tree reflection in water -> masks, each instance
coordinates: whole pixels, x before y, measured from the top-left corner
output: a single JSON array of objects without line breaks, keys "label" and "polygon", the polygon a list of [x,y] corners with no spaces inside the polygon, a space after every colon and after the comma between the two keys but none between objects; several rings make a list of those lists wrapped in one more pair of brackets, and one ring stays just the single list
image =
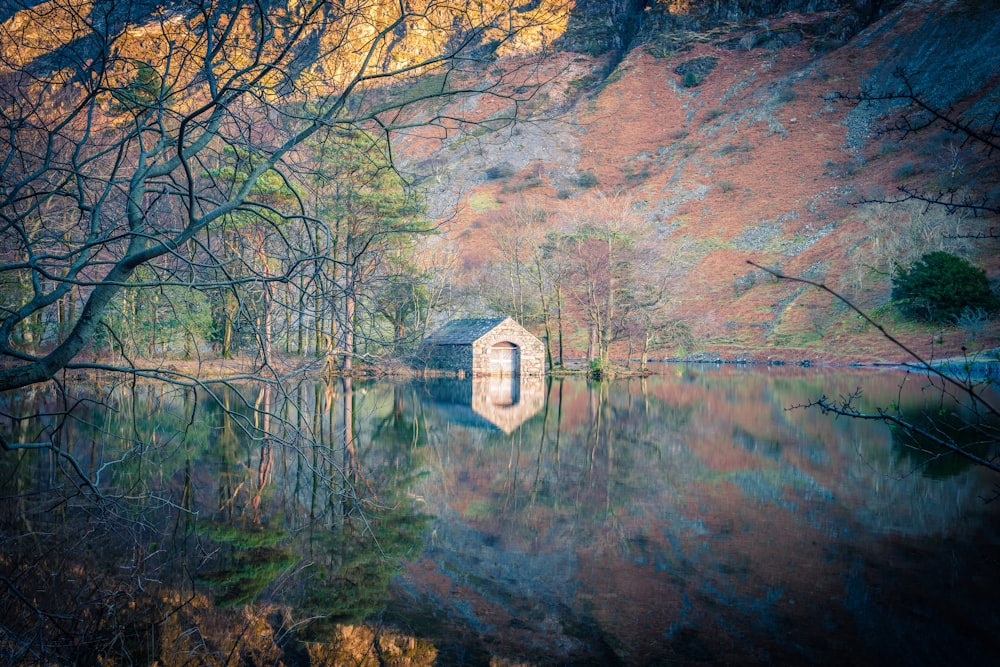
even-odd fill
[{"label": "tree reflection in water", "polygon": [[[427,520],[406,492],[407,477],[419,469],[414,424],[406,413],[365,414],[365,428],[377,417],[380,430],[378,451],[365,451],[358,440],[354,392],[349,380],[338,384],[313,383],[301,386],[293,396],[274,396],[270,387],[242,387],[221,392],[218,404],[188,392],[145,386],[117,390],[95,402],[82,401],[64,426],[60,443],[94,481],[99,497],[53,452],[22,451],[0,458],[2,529],[0,655],[18,664],[186,664],[191,660],[269,663],[306,651],[299,639],[328,637],[333,623],[358,621],[384,606],[389,578],[400,568],[400,555],[419,549]],[[22,412],[44,414],[48,395],[37,394]],[[35,424],[17,423],[15,428],[45,430],[44,417]],[[307,447],[301,434],[315,435],[319,446]],[[112,404],[113,412],[97,408],[99,402]]]},{"label": "tree reflection in water", "polygon": [[[20,664],[379,664],[531,663],[626,664],[725,662],[737,664],[879,662],[905,654],[912,665],[953,659],[976,665],[993,654],[995,632],[968,632],[990,618],[1000,589],[995,564],[983,556],[998,546],[996,506],[979,502],[994,480],[973,467],[940,474],[896,444],[889,428],[785,409],[820,391],[852,391],[862,384],[872,405],[900,400],[897,377],[888,373],[825,375],[819,370],[676,367],[667,375],[599,385],[574,378],[504,392],[492,403],[502,411],[520,407],[516,424],[491,422],[476,406],[472,383],[303,383],[285,396],[260,386],[232,387],[213,400],[188,392],[143,386],[117,389],[78,404],[68,423],[10,419],[4,427],[21,442],[47,432],[75,459],[93,486],[51,451],[20,451],[0,458],[0,655]],[[6,414],[44,414],[55,397],[35,391],[2,406]]]}]

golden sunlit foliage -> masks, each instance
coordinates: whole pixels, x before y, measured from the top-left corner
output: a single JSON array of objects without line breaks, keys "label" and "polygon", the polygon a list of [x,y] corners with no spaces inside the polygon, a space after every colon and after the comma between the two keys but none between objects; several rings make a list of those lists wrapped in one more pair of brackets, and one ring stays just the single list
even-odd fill
[{"label": "golden sunlit foliage", "polygon": [[[14,305],[0,319],[0,355],[17,362],[0,372],[0,389],[46,381],[95,342],[121,352],[134,347],[108,308],[123,298],[133,314],[141,302],[171,303],[163,289],[192,289],[214,314],[215,327],[197,326],[196,345],[241,317],[267,365],[272,337],[281,335],[289,351],[290,329],[319,328],[338,300],[356,298],[341,276],[356,274],[358,258],[337,245],[347,242],[324,216],[329,206],[308,196],[314,173],[330,172],[321,161],[344,152],[321,147],[343,144],[350,160],[371,160],[375,170],[393,169],[391,142],[396,128],[433,124],[458,132],[487,120],[494,124],[512,123],[539,84],[528,56],[509,68],[494,67],[504,48],[541,48],[565,24],[570,3],[446,2],[435,0],[404,4],[381,0],[277,2],[210,0],[152,5],[141,0],[124,3],[53,0],[14,12],[0,27],[5,47],[0,64],[0,211],[6,223],[0,242],[6,301]],[[234,219],[259,221],[251,247],[236,251],[222,233]],[[498,100],[488,109],[470,117],[452,107],[454,99],[470,95]],[[352,356],[354,344],[337,344],[333,329],[326,347]],[[347,147],[356,133],[372,137],[366,144]],[[270,313],[283,318],[284,332],[277,331]]]}]

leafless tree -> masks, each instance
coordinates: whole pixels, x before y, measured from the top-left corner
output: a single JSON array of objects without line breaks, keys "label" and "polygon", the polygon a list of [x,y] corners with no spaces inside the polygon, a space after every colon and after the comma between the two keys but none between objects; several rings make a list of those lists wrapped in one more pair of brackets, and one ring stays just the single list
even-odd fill
[{"label": "leafless tree", "polygon": [[[383,276],[370,265],[388,257],[365,252],[382,236],[352,246],[325,215],[323,193],[315,190],[321,147],[348,147],[357,134],[370,135],[380,171],[394,169],[393,139],[398,131],[430,126],[441,136],[477,127],[500,128],[518,120],[541,82],[536,56],[504,52],[508,45],[546,24],[561,7],[510,2],[273,0],[94,0],[13,0],[0,29],[0,420],[0,454],[16,468],[29,460],[58,482],[37,496],[66,512],[83,507],[81,526],[136,532],[134,578],[112,563],[99,583],[80,576],[71,589],[44,599],[30,593],[30,582],[64,577],[60,558],[97,534],[70,535],[50,562],[4,563],[2,602],[17,605],[25,625],[0,624],[0,651],[13,658],[50,662],[51,640],[84,642],[116,618],[107,614],[129,605],[151,579],[139,573],[144,548],[142,512],[153,505],[183,514],[191,477],[185,472],[180,501],[157,496],[150,464],[157,457],[156,414],[142,416],[155,426],[141,428],[133,406],[151,387],[184,398],[184,429],[204,426],[208,405],[224,416],[210,436],[213,447],[236,440],[259,456],[250,486],[259,493],[270,481],[278,460],[292,461],[335,500],[358,504],[350,437],[334,443],[317,407],[307,419],[298,375],[276,365],[277,342],[294,334],[298,354],[307,350],[306,332],[316,333],[315,352],[336,337],[334,303],[343,303],[348,270]],[[164,352],[175,339],[197,357],[209,337],[243,358],[223,378],[171,366]],[[73,420],[94,425],[99,434],[89,446],[66,435]],[[470,97],[496,101],[484,115],[473,115],[461,101]],[[18,512],[27,518],[29,499],[16,491]],[[19,516],[7,516],[19,527],[2,537],[24,534]]]},{"label": "leafless tree", "polygon": [[[360,2],[251,0],[119,1],[15,0],[0,26],[0,419],[0,448],[7,462],[38,461],[59,478],[52,502],[129,520],[147,503],[169,504],[143,475],[128,476],[128,493],[115,486],[117,472],[156,456],[156,437],[127,415],[135,407],[119,397],[138,396],[152,387],[183,397],[187,429],[209,418],[206,403],[225,415],[216,433],[259,450],[255,489],[268,485],[279,451],[344,502],[354,503],[359,492],[350,466],[351,439],[331,444],[330,427],[303,408],[301,375],[275,364],[280,342],[300,354],[342,344],[345,298],[360,286],[377,287],[396,274],[387,238],[380,210],[354,210],[363,234],[349,239],[326,207],[329,190],[319,186],[324,151],[370,162],[376,173],[394,172],[396,132],[431,126],[438,137],[475,128],[501,128],[522,118],[526,103],[541,85],[537,54],[514,54],[508,46],[563,14],[563,7],[545,3],[364,0]],[[22,582],[6,590],[36,621],[24,642],[18,629],[1,628],[14,654],[47,656],[48,604],[21,593]],[[221,348],[215,353],[242,355],[221,378],[174,366],[165,357],[171,343],[197,358],[211,337]],[[65,435],[74,421],[96,423],[106,439],[94,442],[95,456]],[[470,97],[495,100],[488,114],[476,116],[461,101]],[[79,599],[103,610],[103,591],[94,588]],[[142,588],[141,577],[120,590],[126,598]],[[121,419],[120,433],[100,424]],[[371,139],[360,149],[357,136]]]},{"label": "leafless tree", "polygon": [[[521,8],[512,3],[388,2],[345,5],[321,0],[289,4],[235,0],[202,0],[150,9],[143,3],[53,1],[42,5],[27,2],[2,28],[5,47],[0,64],[0,274],[5,306],[0,314],[0,392],[48,381],[66,369],[102,370],[183,383],[195,381],[160,364],[141,364],[126,353],[128,332],[117,329],[108,314],[122,301],[136,311],[149,295],[167,288],[219,296],[230,323],[243,319],[257,356],[249,377],[276,377],[270,364],[278,301],[294,309],[316,301],[307,296],[341,285],[330,267],[357,270],[357,260],[335,247],[337,233],[308,201],[301,186],[312,146],[335,142],[359,130],[384,138],[390,168],[394,132],[424,124],[454,133],[474,123],[495,126],[513,122],[538,83],[528,58],[492,68],[498,47],[552,18],[538,7]],[[456,96],[491,96],[503,101],[493,116],[469,119],[454,111]],[[96,360],[92,345],[98,339],[121,352],[122,364]],[[299,311],[299,324],[319,319],[322,313]],[[4,437],[5,450],[19,446]]]},{"label": "leafless tree", "polygon": [[580,206],[567,213],[567,223],[550,242],[548,251],[558,265],[566,300],[580,314],[588,332],[588,359],[605,373],[611,372],[610,356],[612,344],[635,335],[635,325],[641,320],[640,313],[651,309],[660,304],[665,293],[664,274],[658,268],[662,263],[649,239],[650,230],[636,210],[634,201],[627,195],[596,193]]},{"label": "leafless tree", "polygon": [[[904,414],[900,405],[865,410],[860,407],[860,390],[835,398],[821,396],[796,407],[817,407],[823,412],[855,419],[879,421],[901,429],[912,436],[935,447],[936,451],[925,451],[925,464],[945,456],[957,456],[1000,474],[1000,408],[991,389],[995,383],[996,363],[973,358],[936,363],[913,350],[845,297],[822,283],[800,277],[790,276],[774,269],[747,262],[779,279],[805,284],[829,294],[844,304],[907,355],[914,372],[919,373],[929,389],[938,392],[941,398],[953,401],[966,417],[966,422],[960,430],[962,437],[958,438],[954,429],[947,429],[935,424],[933,415],[922,423]],[[979,453],[985,447],[986,454]]]},{"label": "leafless tree", "polygon": [[[949,147],[949,157],[946,161],[953,177],[959,175],[962,169],[958,154],[961,148],[979,152],[988,162],[994,162],[1000,147],[1000,109],[990,118],[972,117],[961,113],[950,107],[942,108],[931,102],[927,96],[915,88],[912,77],[901,67],[893,73],[900,86],[895,90],[866,90],[856,93],[837,93],[836,98],[851,104],[890,113],[890,119],[881,132],[895,135],[903,139],[936,127],[954,136],[956,141]],[[909,201],[919,202],[926,207],[940,207],[948,213],[959,213],[976,217],[1000,215],[1000,204],[990,192],[976,193],[965,188],[948,187],[935,191],[899,185],[900,196],[888,199],[872,198],[868,202],[896,204]],[[996,238],[997,230],[991,228],[976,235],[983,238]]]},{"label": "leafless tree", "polygon": [[[928,359],[903,343],[849,299],[822,283],[784,273],[749,262],[782,280],[799,282],[826,292],[844,304],[906,355],[910,363],[942,400],[952,401],[963,413],[962,438],[957,438],[954,430],[943,427],[933,414],[923,413],[918,421],[904,414],[898,406],[885,406],[872,411],[861,410],[859,392],[833,399],[823,396],[805,404],[839,416],[885,422],[936,449],[924,453],[927,462],[946,456],[958,456],[1000,473],[1000,410],[990,389],[995,382],[995,362],[981,360],[972,352],[965,359],[940,362]],[[898,198],[869,198],[863,203],[879,205],[880,212],[904,215],[913,212],[912,206],[921,206],[924,214],[932,209],[971,220],[1000,216],[1000,205],[987,187],[996,184],[996,153],[1000,148],[1000,109],[990,115],[963,113],[952,107],[939,107],[915,86],[913,77],[900,67],[893,74],[899,85],[893,90],[865,90],[852,94],[837,93],[836,98],[875,111],[888,121],[880,132],[902,138],[913,138],[935,127],[955,137],[949,144],[949,159],[945,161],[953,181],[963,176],[960,151],[976,153],[986,167],[979,174],[986,179],[982,194],[974,194],[975,188],[953,186],[935,191],[901,185]],[[912,218],[906,228],[907,238],[900,241],[896,229],[880,230],[877,223],[873,228],[874,251],[885,253],[888,261],[898,264],[913,249],[923,252],[931,244],[997,238],[997,230],[992,228],[973,233],[962,230],[947,232],[939,225],[917,224]],[[923,239],[910,238],[921,234]]]}]

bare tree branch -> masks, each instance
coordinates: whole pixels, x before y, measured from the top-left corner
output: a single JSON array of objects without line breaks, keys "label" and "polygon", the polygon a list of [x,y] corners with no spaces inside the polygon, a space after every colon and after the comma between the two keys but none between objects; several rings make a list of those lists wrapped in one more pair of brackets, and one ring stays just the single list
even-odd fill
[{"label": "bare tree branch", "polygon": [[[911,358],[916,369],[937,381],[938,387],[943,394],[950,394],[966,402],[972,413],[974,421],[968,426],[982,433],[982,442],[997,445],[999,441],[997,431],[987,420],[1000,420],[1000,408],[990,400],[984,391],[985,383],[976,380],[972,371],[963,378],[925,359],[893,335],[847,298],[821,283],[800,277],[790,276],[748,260],[750,265],[762,270],[780,280],[804,284],[825,292],[844,304],[874,328],[885,338]],[[996,456],[989,459],[978,456],[949,437],[931,431],[902,418],[900,414],[880,408],[874,413],[862,412],[853,406],[860,394],[860,389],[835,403],[825,396],[798,407],[818,407],[825,413],[866,420],[873,420],[895,425],[944,449],[991,470],[1000,472],[1000,461]]]}]

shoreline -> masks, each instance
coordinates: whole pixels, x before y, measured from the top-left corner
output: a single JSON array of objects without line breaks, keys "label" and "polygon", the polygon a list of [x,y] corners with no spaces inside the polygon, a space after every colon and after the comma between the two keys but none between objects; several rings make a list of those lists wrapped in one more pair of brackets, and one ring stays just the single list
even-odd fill
[{"label": "shoreline", "polygon": [[[132,359],[129,364],[116,364],[111,360],[83,361],[68,366],[63,377],[84,380],[87,376],[116,375],[137,376],[141,379],[184,382],[210,382],[250,380],[275,381],[287,380],[297,376],[321,378],[346,377],[361,379],[380,377],[400,378],[437,377],[457,377],[460,373],[451,371],[431,371],[397,363],[385,365],[368,364],[355,368],[350,375],[331,367],[330,360],[319,358],[278,357],[266,365],[252,358],[179,360],[175,359]],[[1000,348],[990,348],[971,354],[919,361],[899,359],[854,359],[840,355],[817,358],[776,357],[772,355],[762,359],[753,354],[724,355],[720,353],[702,352],[691,355],[648,360],[646,371],[639,370],[637,360],[627,369],[623,360],[616,360],[615,377],[649,376],[658,374],[655,366],[700,365],[775,368],[793,368],[894,369],[930,372],[928,367],[955,378],[1000,381]],[[590,367],[585,359],[567,359],[566,365],[546,371],[546,376],[586,375]]]}]

